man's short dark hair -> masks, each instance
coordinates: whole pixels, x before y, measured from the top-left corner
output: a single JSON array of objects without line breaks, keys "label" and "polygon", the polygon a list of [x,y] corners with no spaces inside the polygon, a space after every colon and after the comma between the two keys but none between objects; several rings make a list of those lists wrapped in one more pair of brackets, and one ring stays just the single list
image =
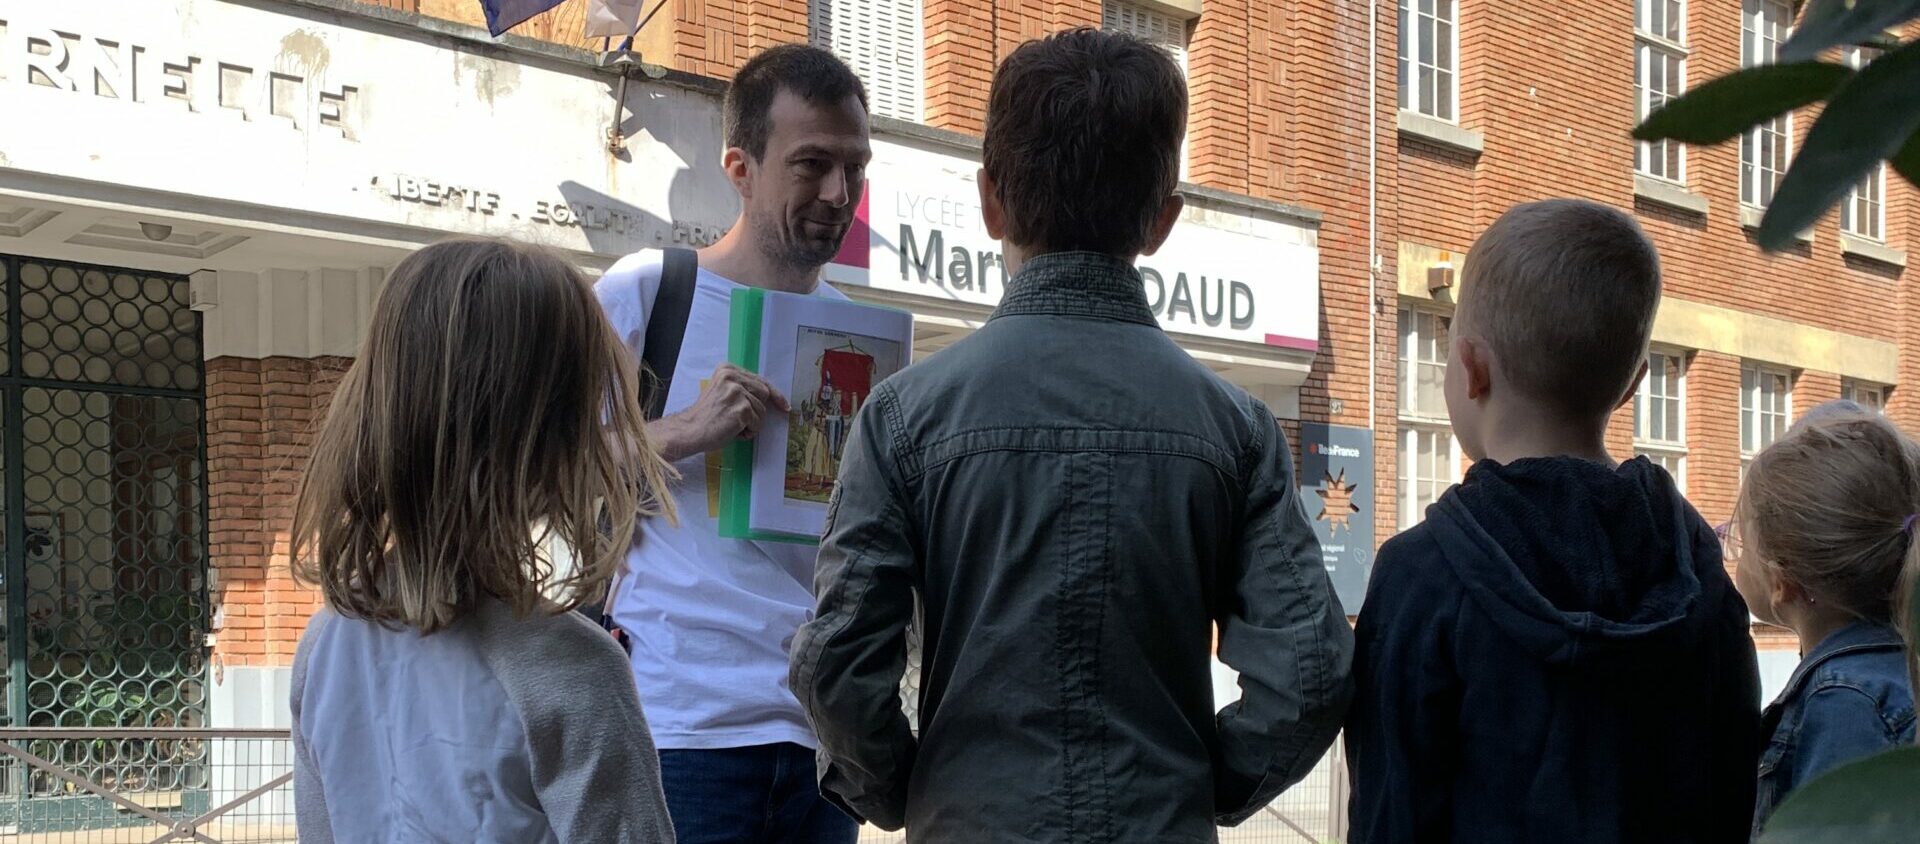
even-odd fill
[{"label": "man's short dark hair", "polygon": [[737,73],[725,97],[724,110],[724,134],[728,147],[742,149],[756,161],[764,155],[771,130],[770,111],[778,93],[786,89],[812,105],[837,105],[850,96],[856,97],[864,110],[869,106],[864,86],[848,65],[825,49],[805,44],[788,44],[767,49],[748,61]]},{"label": "man's short dark hair", "polygon": [[1131,257],[1143,252],[1163,203],[1177,189],[1180,150],[1187,117],[1186,85],[1180,69],[1165,50],[1130,36],[1080,27],[1021,45],[1000,65],[993,83],[985,130],[983,163],[1006,213],[1006,239],[1037,252],[1088,251]]}]

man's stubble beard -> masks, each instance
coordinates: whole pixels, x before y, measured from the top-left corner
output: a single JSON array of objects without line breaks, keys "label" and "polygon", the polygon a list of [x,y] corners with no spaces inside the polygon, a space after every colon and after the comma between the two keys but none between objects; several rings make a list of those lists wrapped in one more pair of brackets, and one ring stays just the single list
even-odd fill
[{"label": "man's stubble beard", "polygon": [[841,230],[840,237],[833,240],[830,246],[816,247],[805,240],[786,240],[780,235],[787,230],[783,216],[760,219],[757,228],[759,232],[756,245],[764,257],[773,262],[793,270],[811,273],[817,272],[836,257],[846,236],[850,231],[850,226]]}]

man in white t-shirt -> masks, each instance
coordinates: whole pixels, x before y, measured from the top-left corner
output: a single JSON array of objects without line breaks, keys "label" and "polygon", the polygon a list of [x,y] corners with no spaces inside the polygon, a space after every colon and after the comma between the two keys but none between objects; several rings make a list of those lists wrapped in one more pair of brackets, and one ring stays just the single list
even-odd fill
[{"label": "man in white t-shirt", "polygon": [[[660,756],[668,805],[680,844],[851,844],[858,834],[855,822],[821,797],[816,783],[815,736],[787,683],[788,646],[813,607],[814,546],[724,539],[717,532],[719,449],[736,438],[755,436],[768,414],[788,412],[788,400],[776,386],[726,363],[731,291],[744,286],[841,298],[818,278],[852,224],[870,154],[865,90],[850,69],[824,49],[790,44],[763,52],[740,69],[725,100],[725,168],[743,203],[739,218],[723,239],[699,252],[699,266],[683,340],[667,391],[663,417],[649,423],[648,436],[681,474],[673,488],[680,523],[647,520],[636,534],[627,572],[612,599],[612,616],[632,644],[631,662]],[[613,266],[595,287],[608,317],[636,357],[641,354],[661,276],[662,252],[631,254]]]}]

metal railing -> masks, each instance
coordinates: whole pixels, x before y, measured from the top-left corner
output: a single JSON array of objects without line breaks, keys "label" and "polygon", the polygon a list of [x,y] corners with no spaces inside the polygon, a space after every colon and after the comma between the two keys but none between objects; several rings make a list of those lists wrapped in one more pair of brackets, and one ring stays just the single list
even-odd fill
[{"label": "metal railing", "polygon": [[[1345,839],[1346,821],[1347,772],[1342,741],[1337,741],[1306,778],[1284,792],[1269,805],[1237,827],[1219,829],[1219,844],[1338,844]],[[859,844],[894,844],[906,840],[902,832],[885,832],[870,826],[862,826]]]},{"label": "metal railing", "polygon": [[[170,729],[0,728],[0,844],[163,844],[168,841],[207,844],[293,844],[297,841],[291,783],[292,751],[289,731],[282,729]],[[1338,742],[1309,775],[1239,827],[1220,830],[1220,844],[1335,844],[1344,836],[1346,770]],[[900,834],[863,827],[861,844],[903,841]]]},{"label": "metal railing", "polygon": [[292,751],[288,729],[107,728],[0,728],[0,844],[100,844],[184,842],[207,844],[291,844],[296,841],[291,783]]}]

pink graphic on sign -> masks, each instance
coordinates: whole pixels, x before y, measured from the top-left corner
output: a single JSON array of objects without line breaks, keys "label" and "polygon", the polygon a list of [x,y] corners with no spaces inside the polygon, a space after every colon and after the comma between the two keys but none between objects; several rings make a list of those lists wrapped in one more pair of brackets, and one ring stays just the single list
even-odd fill
[{"label": "pink graphic on sign", "polygon": [[871,234],[869,210],[869,197],[872,190],[864,191],[858,204],[855,217],[833,262],[840,265],[865,269],[870,265],[870,244]]}]

